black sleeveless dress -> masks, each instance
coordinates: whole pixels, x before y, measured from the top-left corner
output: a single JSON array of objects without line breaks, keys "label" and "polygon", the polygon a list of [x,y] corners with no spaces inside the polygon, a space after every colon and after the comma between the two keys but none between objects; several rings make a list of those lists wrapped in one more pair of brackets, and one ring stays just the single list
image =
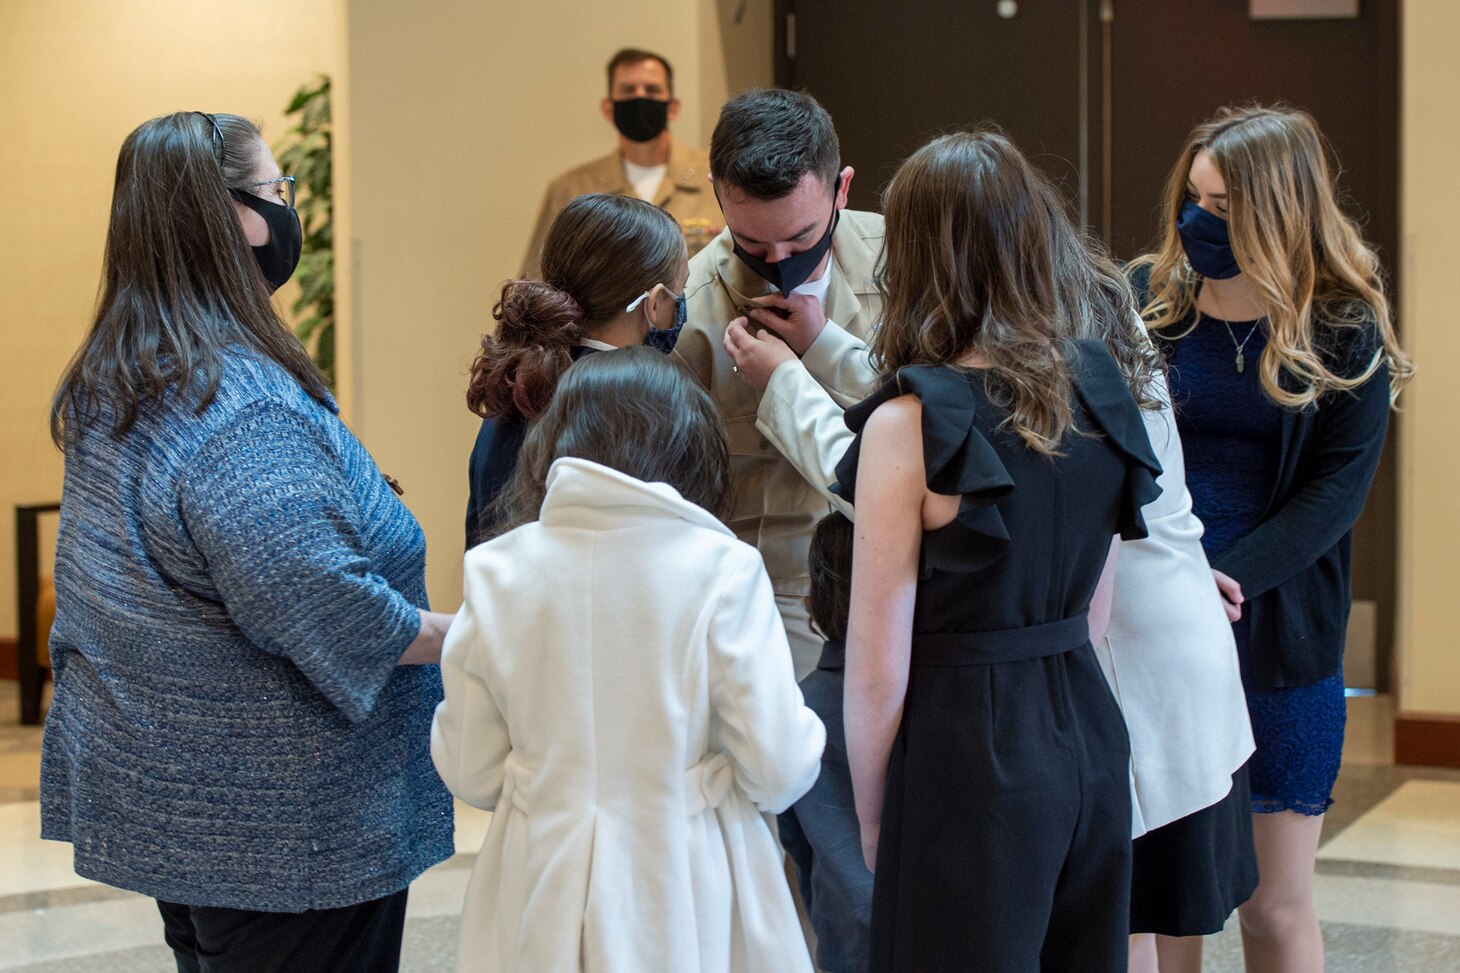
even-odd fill
[{"label": "black sleeveless dress", "polygon": [[928,487],[936,493],[963,497],[954,522],[924,534],[904,716],[890,759],[874,890],[871,971],[1122,972],[1126,969],[1131,839],[1129,748],[1124,723],[1088,640],[1088,609],[1115,533],[1131,540],[1147,536],[1140,508],[1159,495],[1157,465],[1137,406],[1112,357],[1100,342],[1078,342],[1072,366],[1076,425],[1053,458],[1037,454],[1001,424],[1006,414],[987,400],[980,372],[949,367],[909,367],[846,416],[857,437],[837,470],[837,492],[853,500],[863,425],[880,404],[903,393],[919,397]]}]

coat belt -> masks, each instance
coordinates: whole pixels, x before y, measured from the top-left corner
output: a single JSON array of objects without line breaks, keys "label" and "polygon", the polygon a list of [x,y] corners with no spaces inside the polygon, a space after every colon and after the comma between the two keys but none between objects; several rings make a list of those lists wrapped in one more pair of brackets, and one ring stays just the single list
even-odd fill
[{"label": "coat belt", "polygon": [[[687,814],[691,816],[717,807],[725,800],[734,784],[733,764],[725,754],[715,752],[685,771],[684,788]],[[525,814],[529,813],[529,793],[534,775],[532,771],[509,754],[504,765],[505,788],[514,809]]]},{"label": "coat belt", "polygon": [[724,753],[713,753],[685,772],[685,797],[687,814],[691,816],[718,807],[727,797],[734,782],[733,765]]}]

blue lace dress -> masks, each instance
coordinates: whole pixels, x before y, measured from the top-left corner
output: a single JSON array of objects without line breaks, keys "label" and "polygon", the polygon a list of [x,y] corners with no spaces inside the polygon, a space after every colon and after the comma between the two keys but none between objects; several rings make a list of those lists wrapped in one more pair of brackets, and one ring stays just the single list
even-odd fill
[{"label": "blue lace dress", "polygon": [[[1267,343],[1266,322],[1227,322],[1205,317],[1189,334],[1171,344],[1169,380],[1186,462],[1186,479],[1195,511],[1206,527],[1202,543],[1209,558],[1219,555],[1259,525],[1266,516],[1280,465],[1282,412],[1261,390],[1258,362]],[[1251,660],[1264,647],[1251,645],[1246,616],[1233,625],[1257,748],[1249,765],[1253,810],[1262,813],[1290,810],[1309,815],[1320,815],[1328,808],[1339,767],[1346,715],[1342,673],[1308,686],[1264,690],[1252,689]],[[1243,343],[1244,371],[1235,368],[1236,345]]]}]

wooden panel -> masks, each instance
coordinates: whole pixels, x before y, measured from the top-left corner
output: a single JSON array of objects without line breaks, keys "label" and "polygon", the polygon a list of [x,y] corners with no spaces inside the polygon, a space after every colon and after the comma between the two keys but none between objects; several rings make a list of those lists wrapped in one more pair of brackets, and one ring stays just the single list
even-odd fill
[{"label": "wooden panel", "polygon": [[1013,18],[1000,17],[994,3],[889,4],[881,0],[797,0],[779,5],[783,14],[795,11],[795,59],[779,59],[778,82],[807,90],[832,113],[842,146],[843,162],[858,168],[850,205],[864,210],[879,210],[880,193],[902,159],[938,133],[986,121],[998,122],[1030,157],[1075,195],[1078,190],[1082,34],[1080,4],[1024,3]]},{"label": "wooden panel", "polygon": [[1395,720],[1395,763],[1403,765],[1460,767],[1460,716],[1441,714],[1401,713]]}]

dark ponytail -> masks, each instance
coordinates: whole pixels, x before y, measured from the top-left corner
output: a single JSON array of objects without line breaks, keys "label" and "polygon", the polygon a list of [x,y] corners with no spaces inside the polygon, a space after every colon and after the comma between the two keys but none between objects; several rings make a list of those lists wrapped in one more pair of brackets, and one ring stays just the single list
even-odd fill
[{"label": "dark ponytail", "polygon": [[571,351],[583,334],[584,312],[570,295],[536,279],[508,280],[491,315],[497,323],[497,332],[482,337],[482,349],[472,366],[467,394],[468,407],[480,417],[517,416],[531,420],[541,414],[553,396],[559,378],[572,362]]},{"label": "dark ponytail", "polygon": [[622,312],[645,290],[674,279],[685,258],[685,243],[677,223],[659,208],[636,198],[607,194],[588,194],[572,200],[555,219],[545,239],[541,256],[542,280],[519,279],[506,282],[492,314],[499,328],[482,339],[482,349],[471,367],[467,403],[472,412],[483,417],[501,416],[534,419],[545,410],[563,373],[572,362],[572,349]]}]

